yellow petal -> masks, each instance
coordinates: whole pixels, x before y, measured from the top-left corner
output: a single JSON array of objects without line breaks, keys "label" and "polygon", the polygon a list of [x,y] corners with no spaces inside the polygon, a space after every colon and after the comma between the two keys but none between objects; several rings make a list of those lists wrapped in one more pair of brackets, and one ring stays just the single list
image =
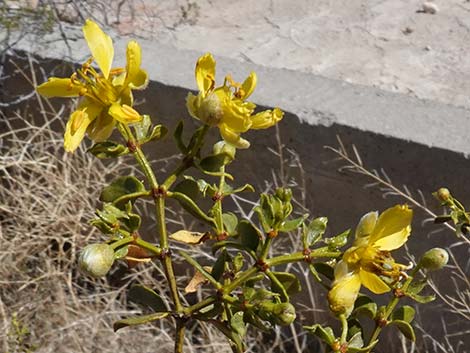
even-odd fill
[{"label": "yellow petal", "polygon": [[411,231],[412,211],[405,205],[397,205],[388,209],[381,214],[378,219],[375,227],[370,237],[369,244],[380,249],[380,250],[389,251],[399,248],[406,242]]},{"label": "yellow petal", "polygon": [[72,113],[68,122],[67,121],[66,130],[64,136],[64,147],[67,152],[72,152],[78,147],[80,143],[83,139],[87,128],[94,118],[89,116],[85,109],[81,110],[77,110]]},{"label": "yellow petal", "polygon": [[346,276],[351,274],[351,272],[347,262],[342,260],[336,264],[334,271],[334,274],[335,280],[339,280]]},{"label": "yellow petal", "polygon": [[273,126],[279,122],[283,117],[284,113],[280,109],[276,108],[272,110],[267,110],[256,114],[251,117],[252,124],[251,129],[265,129]]},{"label": "yellow petal", "polygon": [[85,24],[83,27],[83,32],[88,45],[94,59],[97,63],[103,74],[106,79],[109,77],[109,72],[110,72],[114,54],[114,50],[112,40],[108,35],[104,33],[98,25],[94,22],[90,20],[86,20]]},{"label": "yellow petal", "polygon": [[255,88],[257,83],[257,76],[255,72],[251,72],[249,76],[247,78],[243,83],[241,87],[241,93],[242,93],[240,97],[241,99],[245,99],[249,97],[251,95]]},{"label": "yellow petal", "polygon": [[215,67],[216,63],[213,57],[209,52],[199,58],[197,62],[195,71],[196,81],[199,89],[203,96],[204,97],[210,89],[213,89],[215,84]]},{"label": "yellow petal", "polygon": [[367,271],[360,269],[359,274],[360,280],[362,284],[363,285],[368,289],[374,293],[377,294],[382,294],[386,292],[390,291],[390,287],[378,276],[377,275]]},{"label": "yellow petal", "polygon": [[140,68],[141,64],[141,49],[138,43],[134,41],[130,41],[128,44],[126,54],[127,58],[126,73],[126,82],[131,88],[138,89],[143,89],[147,86],[148,82],[148,76],[146,72]]},{"label": "yellow petal", "polygon": [[249,147],[250,143],[246,140],[240,137],[240,135],[227,127],[225,124],[219,124],[219,127],[221,135],[225,141],[240,149],[245,149]]},{"label": "yellow petal", "polygon": [[232,100],[230,96],[225,95],[222,99],[223,122],[233,131],[239,133],[248,131],[252,125],[251,119],[251,115],[254,109],[254,104],[248,102],[244,102],[240,100]]},{"label": "yellow petal", "polygon": [[127,105],[121,105],[116,103],[111,106],[108,111],[109,115],[110,115],[115,119],[118,121],[126,124],[138,122],[142,120],[142,116],[135,110],[131,107]]},{"label": "yellow petal", "polygon": [[115,124],[115,120],[110,115],[103,111],[88,127],[87,132],[90,139],[96,142],[99,142],[107,140],[111,134],[114,128]]},{"label": "yellow petal", "polygon": [[356,228],[355,234],[355,238],[357,239],[366,237],[370,236],[370,235],[374,229],[377,221],[378,215],[378,211],[373,211],[375,212],[370,212],[364,215],[360,220]]},{"label": "yellow petal", "polygon": [[38,93],[45,97],[74,97],[78,96],[83,87],[72,83],[71,78],[63,78],[51,77],[48,81],[42,84],[36,88]]},{"label": "yellow petal", "polygon": [[199,120],[198,114],[198,110],[201,103],[200,95],[196,96],[191,93],[188,93],[188,95],[186,99],[186,106],[190,115],[194,118]]},{"label": "yellow petal", "polygon": [[354,307],[354,303],[358,295],[361,285],[361,281],[357,273],[352,273],[337,280],[328,294],[328,298],[331,310],[337,314],[344,314],[348,317]]},{"label": "yellow petal", "polygon": [[133,97],[132,90],[128,87],[124,87],[120,93],[119,98],[121,105],[124,105],[133,106]]}]

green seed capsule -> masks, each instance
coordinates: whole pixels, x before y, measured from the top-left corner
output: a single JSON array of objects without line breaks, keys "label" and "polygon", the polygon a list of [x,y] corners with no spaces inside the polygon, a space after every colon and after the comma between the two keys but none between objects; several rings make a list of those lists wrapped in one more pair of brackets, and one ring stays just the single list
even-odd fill
[{"label": "green seed capsule", "polygon": [[447,264],[449,257],[448,252],[441,248],[434,248],[427,251],[422,257],[419,263],[421,267],[429,271],[433,271],[441,269]]},{"label": "green seed capsule", "polygon": [[82,251],[79,258],[79,267],[82,272],[93,277],[97,278],[105,276],[108,273],[112,266],[114,261],[114,250],[107,244],[101,243],[99,244],[91,244],[86,246]]}]

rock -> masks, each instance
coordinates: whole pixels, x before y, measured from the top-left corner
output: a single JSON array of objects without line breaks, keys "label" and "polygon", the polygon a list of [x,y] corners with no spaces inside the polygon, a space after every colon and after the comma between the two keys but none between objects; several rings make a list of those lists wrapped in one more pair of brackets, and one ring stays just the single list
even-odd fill
[{"label": "rock", "polygon": [[439,10],[438,6],[435,4],[431,2],[424,2],[422,6],[422,12],[429,14],[436,14]]}]

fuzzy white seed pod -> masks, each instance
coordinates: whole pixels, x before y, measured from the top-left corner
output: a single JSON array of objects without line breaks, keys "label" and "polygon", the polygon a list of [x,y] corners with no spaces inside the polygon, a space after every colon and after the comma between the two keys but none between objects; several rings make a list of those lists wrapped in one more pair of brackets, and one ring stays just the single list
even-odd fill
[{"label": "fuzzy white seed pod", "polygon": [[114,261],[114,250],[107,244],[102,243],[98,244],[91,244],[86,246],[81,252],[79,259],[79,268],[83,273],[97,278],[105,276],[108,273],[112,266]]}]

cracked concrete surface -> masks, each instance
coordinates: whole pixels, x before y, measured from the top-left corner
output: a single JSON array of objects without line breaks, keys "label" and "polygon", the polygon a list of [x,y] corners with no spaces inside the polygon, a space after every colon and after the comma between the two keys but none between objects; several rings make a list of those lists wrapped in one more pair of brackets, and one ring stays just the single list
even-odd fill
[{"label": "cracked concrete surface", "polygon": [[142,1],[126,1],[120,8],[118,23],[117,10],[108,12],[106,20],[122,35],[132,34],[183,49],[212,52],[217,55],[275,68],[285,68],[411,95],[420,98],[431,99],[458,106],[470,107],[468,95],[470,88],[470,2],[465,0],[434,0],[440,11],[433,15],[421,12],[423,1],[411,0],[298,0],[294,2],[287,0],[193,1]]}]

